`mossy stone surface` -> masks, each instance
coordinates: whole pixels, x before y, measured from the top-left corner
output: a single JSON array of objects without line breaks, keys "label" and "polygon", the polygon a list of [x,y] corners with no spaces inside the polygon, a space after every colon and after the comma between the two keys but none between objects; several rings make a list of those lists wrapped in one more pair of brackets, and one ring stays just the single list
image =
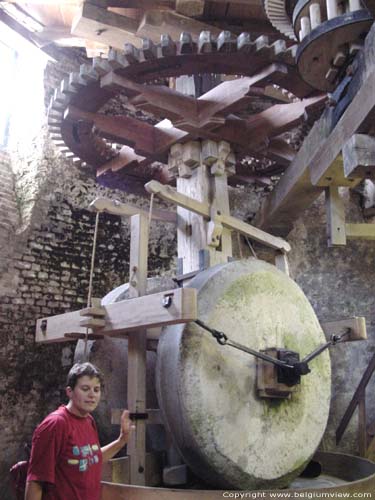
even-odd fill
[{"label": "mossy stone surface", "polygon": [[[303,377],[298,391],[287,400],[260,399],[256,392],[256,359],[250,355],[227,346],[220,346],[210,335],[195,324],[191,323],[179,329],[169,327],[161,338],[158,363],[173,364],[172,372],[165,367],[159,372],[158,387],[162,409],[172,431],[178,427],[176,421],[179,417],[183,428],[176,433],[176,442],[185,458],[194,471],[213,486],[244,489],[275,488],[286,487],[304,467],[317,448],[324,432],[329,413],[331,376],[329,355],[327,351],[311,362],[311,373]],[[325,338],[316,316],[304,294],[294,281],[271,265],[255,259],[230,263],[210,270],[193,282],[198,289],[198,317],[212,327],[224,332],[233,340],[257,350],[273,347],[286,348],[299,352],[301,359],[324,342]],[[163,396],[163,391],[176,391],[178,396],[174,403],[171,395]],[[166,345],[173,342],[173,348]]]}]

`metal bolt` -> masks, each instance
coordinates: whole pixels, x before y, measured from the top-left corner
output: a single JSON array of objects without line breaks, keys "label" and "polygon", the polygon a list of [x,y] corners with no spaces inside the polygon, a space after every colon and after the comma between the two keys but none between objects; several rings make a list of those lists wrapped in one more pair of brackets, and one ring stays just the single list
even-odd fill
[{"label": "metal bolt", "polygon": [[172,305],[173,299],[173,295],[165,295],[162,299],[162,305],[164,308],[168,308]]}]

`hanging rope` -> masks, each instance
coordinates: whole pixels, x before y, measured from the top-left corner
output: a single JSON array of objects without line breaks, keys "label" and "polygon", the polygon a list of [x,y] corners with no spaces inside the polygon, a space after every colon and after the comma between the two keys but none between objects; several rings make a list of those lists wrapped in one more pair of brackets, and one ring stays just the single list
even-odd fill
[{"label": "hanging rope", "polygon": [[[100,212],[96,212],[95,226],[93,240],[93,244],[91,260],[90,272],[89,283],[87,303],[87,307],[92,307],[92,294],[93,282],[94,270],[96,250],[97,237],[99,224]],[[89,328],[86,328],[86,333],[84,341],[84,358],[87,362],[88,355],[87,357],[87,346],[88,342]]]},{"label": "hanging rope", "polygon": [[151,194],[150,203],[149,211],[148,222],[148,231],[150,235],[150,231],[152,216],[153,207],[154,197],[154,193]]}]

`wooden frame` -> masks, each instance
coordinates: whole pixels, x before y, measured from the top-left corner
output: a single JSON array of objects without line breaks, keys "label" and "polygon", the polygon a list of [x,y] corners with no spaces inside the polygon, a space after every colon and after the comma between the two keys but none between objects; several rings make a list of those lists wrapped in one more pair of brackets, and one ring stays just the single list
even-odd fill
[{"label": "wooden frame", "polygon": [[[192,321],[197,318],[196,290],[190,288],[173,290],[127,300],[103,306],[105,313],[105,326],[95,331],[96,334],[112,336],[126,336],[130,331],[142,328],[151,328]],[[36,342],[45,343],[68,341],[67,334],[77,333],[83,336],[86,332],[86,328],[80,326],[81,317],[80,310],[54,316],[38,319],[36,327]],[[166,297],[170,297],[172,301],[171,306],[167,308],[163,306],[162,302]],[[152,333],[147,338],[156,338]],[[46,321],[46,328],[41,327]]]}]

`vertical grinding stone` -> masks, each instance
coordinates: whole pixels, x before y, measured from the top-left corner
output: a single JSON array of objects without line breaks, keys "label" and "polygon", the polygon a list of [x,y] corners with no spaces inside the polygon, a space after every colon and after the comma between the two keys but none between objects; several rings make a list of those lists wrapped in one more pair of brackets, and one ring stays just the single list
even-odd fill
[{"label": "vertical grinding stone", "polygon": [[[221,346],[207,333],[194,323],[166,327],[159,342],[157,362],[157,393],[164,420],[186,462],[197,475],[214,487],[246,489],[275,488],[286,487],[303,469],[316,450],[325,430],[329,412],[331,376],[329,353],[325,352],[310,363],[311,373],[302,377],[298,391],[287,400],[260,399],[256,393],[256,361],[254,357],[227,346]],[[306,297],[294,281],[271,265],[255,259],[217,266],[199,274],[189,285],[198,289],[198,317],[212,327],[222,331],[235,341],[257,350],[273,347],[286,348],[299,352],[301,359],[326,340],[313,310]]]}]

